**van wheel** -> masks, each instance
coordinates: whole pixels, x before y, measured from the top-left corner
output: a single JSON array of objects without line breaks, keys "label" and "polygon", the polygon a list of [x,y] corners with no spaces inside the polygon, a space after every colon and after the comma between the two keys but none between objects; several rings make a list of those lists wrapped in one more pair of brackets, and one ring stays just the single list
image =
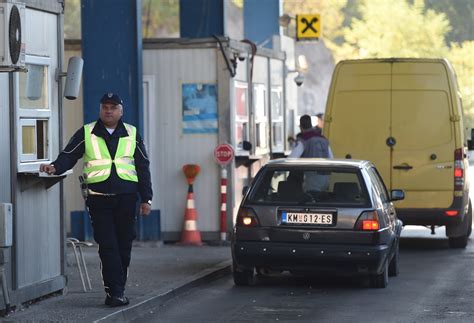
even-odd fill
[{"label": "van wheel", "polygon": [[470,236],[472,232],[472,205],[470,200],[469,199],[469,203],[468,214],[467,214],[469,217],[467,222],[468,228],[467,237],[471,237]]},{"label": "van wheel", "polygon": [[398,275],[399,271],[399,241],[397,240],[394,254],[390,262],[388,269],[388,275],[392,277],[394,277]]},{"label": "van wheel", "polygon": [[452,248],[466,248],[468,241],[468,239],[472,231],[472,206],[470,201],[469,199],[469,204],[468,211],[464,218],[462,223],[461,224],[465,229],[466,227],[466,234],[462,236],[454,237],[449,237],[449,247]]},{"label": "van wheel", "polygon": [[466,248],[468,239],[468,235],[464,235],[466,236],[454,237],[449,237],[449,247],[452,248]]},{"label": "van wheel", "polygon": [[234,262],[233,267],[233,278],[235,285],[240,286],[248,286],[253,284],[254,280],[254,271],[252,268],[251,270],[245,269],[238,269]]},{"label": "van wheel", "polygon": [[384,269],[382,273],[373,275],[370,276],[370,284],[372,288],[386,288],[388,284],[388,267],[387,263],[389,262],[386,262],[384,266]]}]

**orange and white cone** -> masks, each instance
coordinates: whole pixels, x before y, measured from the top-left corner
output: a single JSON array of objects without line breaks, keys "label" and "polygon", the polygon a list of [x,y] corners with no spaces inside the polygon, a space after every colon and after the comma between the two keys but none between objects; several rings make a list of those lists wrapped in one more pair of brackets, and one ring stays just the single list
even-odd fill
[{"label": "orange and white cone", "polygon": [[184,224],[180,244],[187,245],[193,245],[200,246],[202,245],[201,236],[200,232],[197,229],[197,213],[195,208],[193,188],[193,184],[189,184],[188,192],[187,197],[187,204],[184,219]]}]

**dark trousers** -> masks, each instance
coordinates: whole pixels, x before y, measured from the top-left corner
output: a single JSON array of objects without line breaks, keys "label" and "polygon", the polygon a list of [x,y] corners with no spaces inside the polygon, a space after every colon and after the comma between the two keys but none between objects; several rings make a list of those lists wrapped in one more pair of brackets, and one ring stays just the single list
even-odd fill
[{"label": "dark trousers", "polygon": [[98,243],[103,281],[106,293],[112,296],[122,296],[124,292],[128,273],[128,267],[130,263],[132,243],[136,236],[135,231],[135,225],[137,210],[137,194],[124,194],[113,196],[104,196],[92,195],[87,198],[87,204],[92,224],[95,241]]}]

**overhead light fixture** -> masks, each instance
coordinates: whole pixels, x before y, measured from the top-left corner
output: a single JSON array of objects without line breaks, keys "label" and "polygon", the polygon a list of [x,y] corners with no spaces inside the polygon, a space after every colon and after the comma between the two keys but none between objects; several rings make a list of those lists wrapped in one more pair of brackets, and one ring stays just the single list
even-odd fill
[{"label": "overhead light fixture", "polygon": [[281,16],[279,18],[279,25],[282,27],[288,27],[291,21],[291,19],[296,19],[285,13]]},{"label": "overhead light fixture", "polygon": [[307,60],[305,56],[306,55],[299,55],[297,59],[297,70],[304,73],[307,72],[309,67],[308,66]]}]

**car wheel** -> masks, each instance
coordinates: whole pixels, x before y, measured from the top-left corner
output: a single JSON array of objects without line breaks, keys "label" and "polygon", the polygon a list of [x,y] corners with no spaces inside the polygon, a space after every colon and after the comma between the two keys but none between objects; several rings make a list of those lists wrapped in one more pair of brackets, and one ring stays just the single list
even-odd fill
[{"label": "car wheel", "polygon": [[394,254],[390,262],[388,269],[388,275],[392,277],[394,277],[398,275],[399,271],[399,240],[397,240]]},{"label": "car wheel", "polygon": [[379,274],[372,275],[370,278],[371,287],[376,288],[386,288],[388,284],[388,268],[387,261],[384,266],[383,272]]},{"label": "car wheel", "polygon": [[253,284],[254,280],[254,271],[252,268],[251,270],[247,269],[238,269],[234,263],[233,268],[233,278],[235,285],[240,286],[248,286]]}]

